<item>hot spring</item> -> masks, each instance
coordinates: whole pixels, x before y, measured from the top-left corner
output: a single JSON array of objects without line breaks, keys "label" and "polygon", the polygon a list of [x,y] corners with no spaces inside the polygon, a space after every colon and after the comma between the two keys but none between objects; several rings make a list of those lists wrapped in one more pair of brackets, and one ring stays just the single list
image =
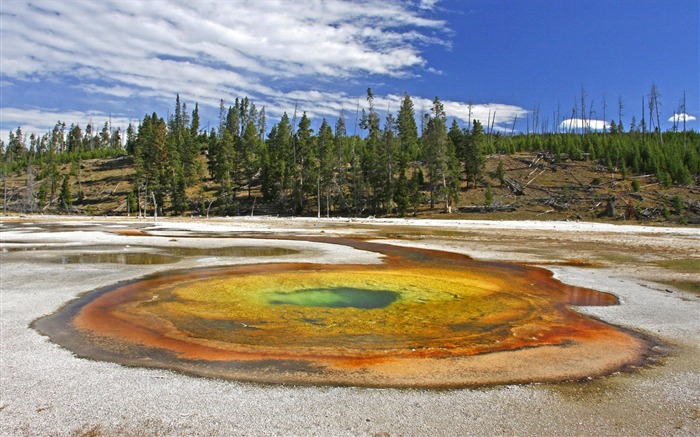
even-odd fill
[{"label": "hot spring", "polygon": [[328,238],[322,241],[382,253],[385,261],[379,265],[348,265],[289,263],[256,264],[156,275],[88,293],[52,315],[35,321],[35,328],[80,356],[132,365],[172,369],[199,375],[255,382],[386,387],[457,387],[535,381],[558,381],[605,374],[640,361],[649,348],[645,339],[570,310],[569,305],[615,305],[618,300],[612,295],[565,285],[544,269],[509,263],[480,262],[458,254],[359,241]]}]

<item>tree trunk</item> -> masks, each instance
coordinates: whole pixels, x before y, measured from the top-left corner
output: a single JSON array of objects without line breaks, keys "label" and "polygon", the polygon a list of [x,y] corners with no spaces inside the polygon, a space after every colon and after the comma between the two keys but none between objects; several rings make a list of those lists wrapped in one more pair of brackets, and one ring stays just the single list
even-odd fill
[{"label": "tree trunk", "polygon": [[156,201],[155,194],[152,192],[151,191],[154,207],[154,222],[157,222],[157,214],[158,206]]},{"label": "tree trunk", "polygon": [[450,194],[447,188],[446,179],[444,172],[443,172],[442,176],[443,188],[445,191],[445,210],[447,213],[451,213],[450,196]]}]

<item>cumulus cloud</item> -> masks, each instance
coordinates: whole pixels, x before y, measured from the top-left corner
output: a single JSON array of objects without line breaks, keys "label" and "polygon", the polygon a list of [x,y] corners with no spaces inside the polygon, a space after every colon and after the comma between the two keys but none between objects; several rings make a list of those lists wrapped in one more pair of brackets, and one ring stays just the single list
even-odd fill
[{"label": "cumulus cloud", "polygon": [[674,113],[674,115],[667,120],[670,122],[677,123],[685,121],[695,121],[696,117],[693,116],[686,113]]},{"label": "cumulus cloud", "polygon": [[609,128],[609,124],[603,120],[588,119],[572,118],[564,120],[560,123],[559,128],[564,131],[590,130],[594,130],[601,131]]}]

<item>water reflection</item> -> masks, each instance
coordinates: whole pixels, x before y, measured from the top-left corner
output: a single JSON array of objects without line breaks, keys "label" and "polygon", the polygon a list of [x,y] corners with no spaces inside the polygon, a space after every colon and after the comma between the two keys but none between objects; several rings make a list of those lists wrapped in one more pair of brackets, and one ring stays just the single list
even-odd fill
[{"label": "water reflection", "polygon": [[247,257],[273,257],[299,254],[301,251],[293,249],[280,247],[256,246],[230,246],[226,247],[201,248],[187,247],[175,247],[166,249],[171,253],[178,256],[194,257],[201,256]]},{"label": "water reflection", "polygon": [[180,261],[181,257],[167,254],[159,253],[127,252],[118,253],[100,252],[92,253],[66,254],[59,257],[60,264],[95,264],[106,263],[126,265],[153,265],[174,263]]},{"label": "water reflection", "polygon": [[[185,258],[209,257],[251,258],[280,257],[301,254],[300,250],[281,247],[249,246],[234,246],[207,248],[181,247],[141,246],[137,251],[127,247],[118,247],[107,245],[89,245],[91,246],[74,247],[73,250],[80,248],[81,253],[65,253],[55,258],[55,262],[62,264],[110,264],[133,265],[154,265],[175,263]],[[66,252],[67,247],[63,245],[48,246],[9,241],[4,242],[15,246],[9,247],[3,247],[0,253],[14,253],[43,251],[54,252],[58,251]],[[150,248],[150,252],[142,251]]]}]

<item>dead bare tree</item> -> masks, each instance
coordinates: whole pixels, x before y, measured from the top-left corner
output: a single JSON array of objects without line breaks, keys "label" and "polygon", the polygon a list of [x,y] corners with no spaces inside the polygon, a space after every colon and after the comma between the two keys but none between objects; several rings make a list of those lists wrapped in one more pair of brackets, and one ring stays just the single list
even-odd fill
[{"label": "dead bare tree", "polygon": [[468,104],[468,126],[472,124],[473,122],[472,117],[472,113],[473,105],[471,96],[470,96]]},{"label": "dead bare tree", "polygon": [[581,133],[587,133],[587,127],[585,111],[586,106],[585,104],[585,100],[586,94],[585,89],[582,85],[581,90]]},{"label": "dead bare tree", "polygon": [[642,113],[641,126],[642,137],[642,141],[643,143],[646,135],[647,126],[645,120],[645,115],[644,117],[645,109],[644,96],[642,96],[642,108],[641,115]]},{"label": "dead bare tree", "polygon": [[653,83],[651,88],[649,96],[649,109],[650,121],[653,122],[654,116],[655,114],[656,118],[656,129],[658,129],[660,144],[663,145],[663,139],[661,130],[659,108],[660,104],[659,99],[661,96],[655,83]]},{"label": "dead bare tree", "polygon": [[[531,132],[530,115],[530,111],[526,112],[527,115],[526,120],[526,132],[528,136]],[[532,112],[533,114],[533,124],[535,115],[533,110]],[[533,128],[532,133],[534,133],[534,129]]]},{"label": "dead bare tree", "polygon": [[27,168],[27,178],[25,199],[25,203],[24,207],[27,212],[35,212],[36,208],[36,201],[34,189],[34,177],[30,158]]},{"label": "dead bare tree", "polygon": [[607,131],[607,124],[606,112],[607,106],[605,93],[603,93],[603,134],[605,135]]},{"label": "dead bare tree", "polygon": [[622,96],[619,96],[618,101],[618,133],[622,133],[623,130],[622,125],[622,119],[624,104],[622,98]]},{"label": "dead bare tree", "polygon": [[537,127],[539,123],[539,111],[540,109],[538,104],[536,104],[533,108],[533,109],[532,130],[535,135],[537,132]]},{"label": "dead bare tree", "polygon": [[567,133],[571,134],[575,132],[576,128],[576,126],[575,122],[577,119],[577,106],[576,99],[574,99],[574,104],[572,110],[572,114],[570,119]]},{"label": "dead bare tree", "polygon": [[158,206],[156,200],[155,194],[153,191],[151,192],[154,206],[154,222],[157,222],[157,214]]},{"label": "dead bare tree", "polygon": [[683,151],[685,156],[686,150],[686,122],[687,118],[686,107],[686,93],[684,89],[682,108],[683,124]]},{"label": "dead bare tree", "polygon": [[490,141],[490,137],[491,133],[490,129],[491,125],[491,110],[489,109],[487,120],[486,129],[487,127],[487,141]]},{"label": "dead bare tree", "polygon": [[4,196],[3,197],[3,214],[7,216],[7,200],[8,196],[7,183],[7,161],[8,160],[4,159],[3,183]]}]

